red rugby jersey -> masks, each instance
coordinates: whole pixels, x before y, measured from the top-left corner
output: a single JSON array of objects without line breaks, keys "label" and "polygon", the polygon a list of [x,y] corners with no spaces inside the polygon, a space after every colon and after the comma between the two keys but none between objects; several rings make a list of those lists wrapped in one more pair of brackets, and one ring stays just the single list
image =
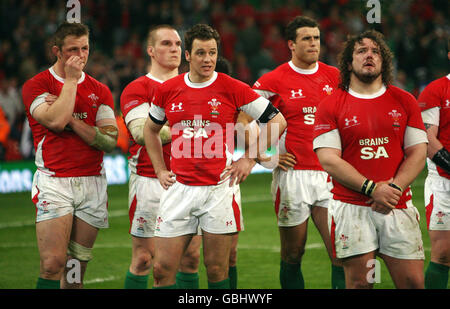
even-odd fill
[{"label": "red rugby jersey", "polygon": [[[156,78],[149,74],[136,79],[126,86],[121,95],[120,102],[121,110],[127,126],[131,120],[128,119],[127,115],[134,109],[147,103],[146,110],[144,117],[147,118],[149,109],[157,88],[161,85],[163,81]],[[130,171],[139,175],[153,178],[157,178],[155,172],[145,147],[138,144],[135,141],[129,130],[128,133],[132,142],[132,144],[129,149],[130,154],[128,158]],[[163,155],[166,166],[170,171],[170,152],[171,144],[169,143],[163,145]]]},{"label": "red rugby jersey", "polygon": [[286,119],[287,123],[285,146],[286,151],[296,156],[297,163],[293,168],[297,170],[323,170],[314,151],[312,146],[313,138],[313,128],[315,120],[315,115],[317,107],[320,101],[337,89],[339,81],[339,72],[337,68],[318,62],[316,68],[311,70],[303,70],[295,67],[291,61],[281,65],[274,70],[265,74],[254,84],[253,89],[263,96],[270,100],[280,111]]},{"label": "red rugby jersey", "polygon": [[[103,151],[90,146],[85,142],[75,133],[71,131],[53,132],[37,122],[30,113],[30,108],[35,100],[40,100],[38,97],[43,94],[47,93],[59,96],[65,80],[60,77],[51,68],[38,74],[26,82],[22,89],[22,96],[30,126],[32,131],[36,153],[35,160],[37,168],[53,176],[60,177],[90,176],[103,174]],[[95,126],[97,112],[101,104],[107,105],[114,111],[114,104],[112,94],[108,87],[83,72],[82,76],[78,82],[75,106],[73,116],[92,126]]]},{"label": "red rugby jersey", "polygon": [[[407,126],[421,130],[425,130],[422,120],[420,110],[414,97],[410,94],[393,85],[383,89],[373,96],[362,96],[339,89],[332,95],[322,101],[318,108],[314,133],[314,137],[337,129],[339,133],[341,142],[342,158],[353,166],[364,176],[377,182],[389,179],[395,175],[404,158],[404,139]],[[349,189],[333,179],[333,189],[334,199],[344,202],[363,206],[367,206],[368,197],[358,192]],[[406,201],[411,200],[411,192],[408,187],[404,192],[397,206],[404,209]]]},{"label": "red rugby jersey", "polygon": [[176,174],[177,181],[187,185],[215,185],[220,182],[220,176],[227,163],[231,163],[232,158],[234,134],[234,127],[240,107],[256,100],[261,97],[247,85],[222,73],[215,73],[209,81],[199,84],[194,84],[189,81],[187,72],[163,83],[156,93],[153,104],[163,110],[171,128],[172,137],[171,164],[172,171]]},{"label": "red rugby jersey", "polygon": [[[418,99],[419,106],[423,112],[424,111],[435,107],[439,108],[439,129],[437,138],[447,150],[450,150],[450,74],[432,82],[423,90]],[[428,168],[431,172],[437,169],[438,174],[443,177],[450,179],[450,175],[442,169],[434,164],[435,163],[428,159]]]}]

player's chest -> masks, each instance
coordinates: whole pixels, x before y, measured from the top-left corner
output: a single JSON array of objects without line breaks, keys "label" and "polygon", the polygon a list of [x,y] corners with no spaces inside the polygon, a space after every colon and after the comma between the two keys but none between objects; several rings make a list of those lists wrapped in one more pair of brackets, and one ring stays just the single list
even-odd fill
[{"label": "player's chest", "polygon": [[288,114],[308,114],[315,113],[319,102],[324,98],[332,94],[335,89],[331,82],[325,79],[314,79],[305,81],[299,80],[295,82],[286,83],[284,87],[279,90],[279,93],[282,101],[280,105],[280,112]]},{"label": "player's chest", "polygon": [[222,125],[226,125],[226,123],[233,122],[237,114],[237,109],[233,101],[228,97],[221,95],[198,95],[192,94],[184,94],[172,96],[168,98],[165,108],[166,117],[171,124],[195,120],[203,120]]},{"label": "player's chest", "polygon": [[408,116],[407,112],[402,105],[395,102],[391,102],[387,104],[381,100],[366,100],[362,99],[352,101],[342,105],[337,112],[337,124],[341,137],[346,140],[362,139],[366,138],[375,137],[394,136],[403,137],[408,120]]}]

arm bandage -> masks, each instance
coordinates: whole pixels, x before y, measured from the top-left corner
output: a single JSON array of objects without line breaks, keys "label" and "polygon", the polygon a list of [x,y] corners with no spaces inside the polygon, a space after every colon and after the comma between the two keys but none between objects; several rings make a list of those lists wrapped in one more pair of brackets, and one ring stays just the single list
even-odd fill
[{"label": "arm bandage", "polygon": [[116,127],[112,126],[103,126],[105,127],[97,128],[99,127],[94,127],[94,128],[96,132],[94,140],[90,145],[98,149],[106,152],[110,152],[115,148],[117,141],[118,135],[118,131]]},{"label": "arm bandage", "polygon": [[145,118],[139,118],[134,120],[133,120],[129,123],[128,127],[132,136],[136,143],[140,145],[145,145],[143,132],[146,120]]},{"label": "arm bandage", "polygon": [[171,132],[170,127],[165,125],[165,126],[162,127],[159,134],[161,141],[163,145],[168,143],[171,142]]}]

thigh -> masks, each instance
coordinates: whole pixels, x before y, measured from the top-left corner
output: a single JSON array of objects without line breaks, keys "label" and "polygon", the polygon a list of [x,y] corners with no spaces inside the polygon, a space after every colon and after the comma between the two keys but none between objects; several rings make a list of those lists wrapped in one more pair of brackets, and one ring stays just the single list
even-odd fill
[{"label": "thigh", "polygon": [[437,263],[445,265],[450,267],[450,231],[429,230],[429,234],[431,245],[431,261]]},{"label": "thigh", "polygon": [[130,235],[138,237],[153,237],[154,235],[156,225],[156,221],[160,203],[160,199],[164,190],[157,179],[132,174],[130,177],[129,188],[129,209],[130,231]]},{"label": "thigh", "polygon": [[314,206],[311,211],[311,216],[315,225],[318,230],[325,245],[330,258],[331,259],[333,259],[332,246],[331,241],[330,232],[328,228],[328,209],[324,207],[320,207]]},{"label": "thigh", "polygon": [[232,238],[234,234],[215,234],[207,232],[203,230],[203,246],[204,262],[207,267],[211,265],[220,265],[227,268],[228,264],[229,256],[232,242]]},{"label": "thigh", "polygon": [[346,288],[350,289],[367,288],[372,288],[374,283],[372,275],[374,270],[373,267],[376,267],[377,264],[372,262],[376,259],[376,251],[372,251],[367,253],[356,255],[342,259],[342,263],[344,268]]},{"label": "thigh", "polygon": [[107,207],[108,203],[107,194],[107,181],[105,175],[98,175],[100,176],[76,177],[72,177],[75,208],[74,215],[95,228],[106,228],[109,226],[108,219],[108,211]]},{"label": "thigh", "polygon": [[382,254],[380,254],[386,265],[388,269],[396,288],[401,289],[424,288],[424,264],[423,260],[401,259],[396,258]]},{"label": "thigh", "polygon": [[74,217],[72,227],[71,235],[70,239],[75,242],[83,246],[88,248],[92,248],[96,239],[98,232],[98,228],[95,227],[86,222],[79,218]]},{"label": "thigh", "polygon": [[278,168],[273,171],[272,192],[272,197],[274,202],[275,210],[279,227],[290,227],[298,225],[304,222],[309,218],[311,201],[309,189],[307,184],[302,182],[301,171],[293,170],[283,171]]},{"label": "thigh", "polygon": [[281,259],[289,263],[297,263],[303,254],[307,238],[307,231],[308,221],[306,221],[301,224],[295,226],[289,227],[279,227],[280,238],[281,252]]},{"label": "thigh", "polygon": [[155,248],[154,243],[154,239],[152,238],[142,237],[138,237],[132,236],[132,252],[133,256],[137,256],[142,252],[146,254],[149,253],[152,259],[154,257],[155,251],[154,253]]},{"label": "thigh", "polygon": [[73,191],[72,193],[69,177],[52,177],[38,170],[37,170],[33,177],[32,192],[31,191],[32,200],[36,208],[36,222],[39,222],[53,219],[65,216],[69,214],[73,214],[74,210]]},{"label": "thigh", "polygon": [[162,237],[170,237],[172,238],[184,235],[193,234],[197,234],[198,228],[198,219],[194,212],[198,209],[198,205],[202,205],[207,194],[205,186],[189,186],[176,182],[161,194],[160,206],[156,221],[155,232],[155,236]]},{"label": "thigh", "polygon": [[181,236],[165,238],[167,237],[154,237],[155,252],[155,256],[154,258],[155,264],[163,265],[163,268],[169,269],[173,272],[176,272],[183,254],[191,241],[192,235],[183,235]]},{"label": "thigh", "polygon": [[215,234],[225,234],[238,232],[240,229],[240,219],[241,215],[239,207],[234,198],[234,188],[229,186],[229,180],[221,184],[213,186],[208,186],[207,191],[207,198],[203,204],[194,213],[199,219],[200,228],[204,231]]},{"label": "thigh", "polygon": [[70,214],[64,216],[49,220],[47,220],[36,223],[36,230],[37,242],[40,255],[41,261],[53,257],[66,257],[67,248],[71,233],[73,216]]},{"label": "thigh", "polygon": [[338,258],[344,258],[367,253],[378,250],[378,234],[371,216],[371,208],[369,207],[354,205],[335,200],[331,200],[328,209],[328,220],[330,232],[331,243],[333,251],[333,255]]}]

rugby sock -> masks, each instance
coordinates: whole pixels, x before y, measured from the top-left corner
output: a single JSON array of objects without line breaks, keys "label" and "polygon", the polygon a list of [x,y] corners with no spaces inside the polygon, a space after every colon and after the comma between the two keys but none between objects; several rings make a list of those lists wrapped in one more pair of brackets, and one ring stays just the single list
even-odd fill
[{"label": "rugby sock", "polygon": [[46,279],[39,277],[37,281],[36,289],[60,289],[60,280],[54,280]]},{"label": "rugby sock", "polygon": [[436,263],[430,261],[430,262],[426,271],[425,276],[425,288],[428,289],[447,289],[448,281],[448,277],[449,267],[445,265]]},{"label": "rugby sock", "polygon": [[174,285],[164,286],[156,287],[152,287],[152,289],[178,289],[177,284],[172,284]]},{"label": "rugby sock", "polygon": [[178,272],[176,276],[176,283],[179,289],[199,289],[199,277],[198,273],[192,273]]},{"label": "rugby sock", "polygon": [[238,277],[237,271],[237,267],[235,266],[230,266],[229,269],[228,276],[229,274],[230,284],[230,289],[237,289],[237,275]]},{"label": "rugby sock", "polygon": [[345,289],[345,275],[344,270],[342,266],[337,266],[332,264],[331,281],[331,288],[334,289]]},{"label": "rugby sock", "polygon": [[282,289],[304,289],[304,279],[301,270],[301,264],[299,263],[292,264],[281,261],[280,266],[280,281]]},{"label": "rugby sock", "polygon": [[208,280],[208,289],[230,289],[230,279],[228,278],[222,281],[216,282],[209,282]]},{"label": "rugby sock", "polygon": [[148,275],[136,275],[132,273],[128,270],[126,276],[124,286],[125,289],[147,289],[148,287]]}]

